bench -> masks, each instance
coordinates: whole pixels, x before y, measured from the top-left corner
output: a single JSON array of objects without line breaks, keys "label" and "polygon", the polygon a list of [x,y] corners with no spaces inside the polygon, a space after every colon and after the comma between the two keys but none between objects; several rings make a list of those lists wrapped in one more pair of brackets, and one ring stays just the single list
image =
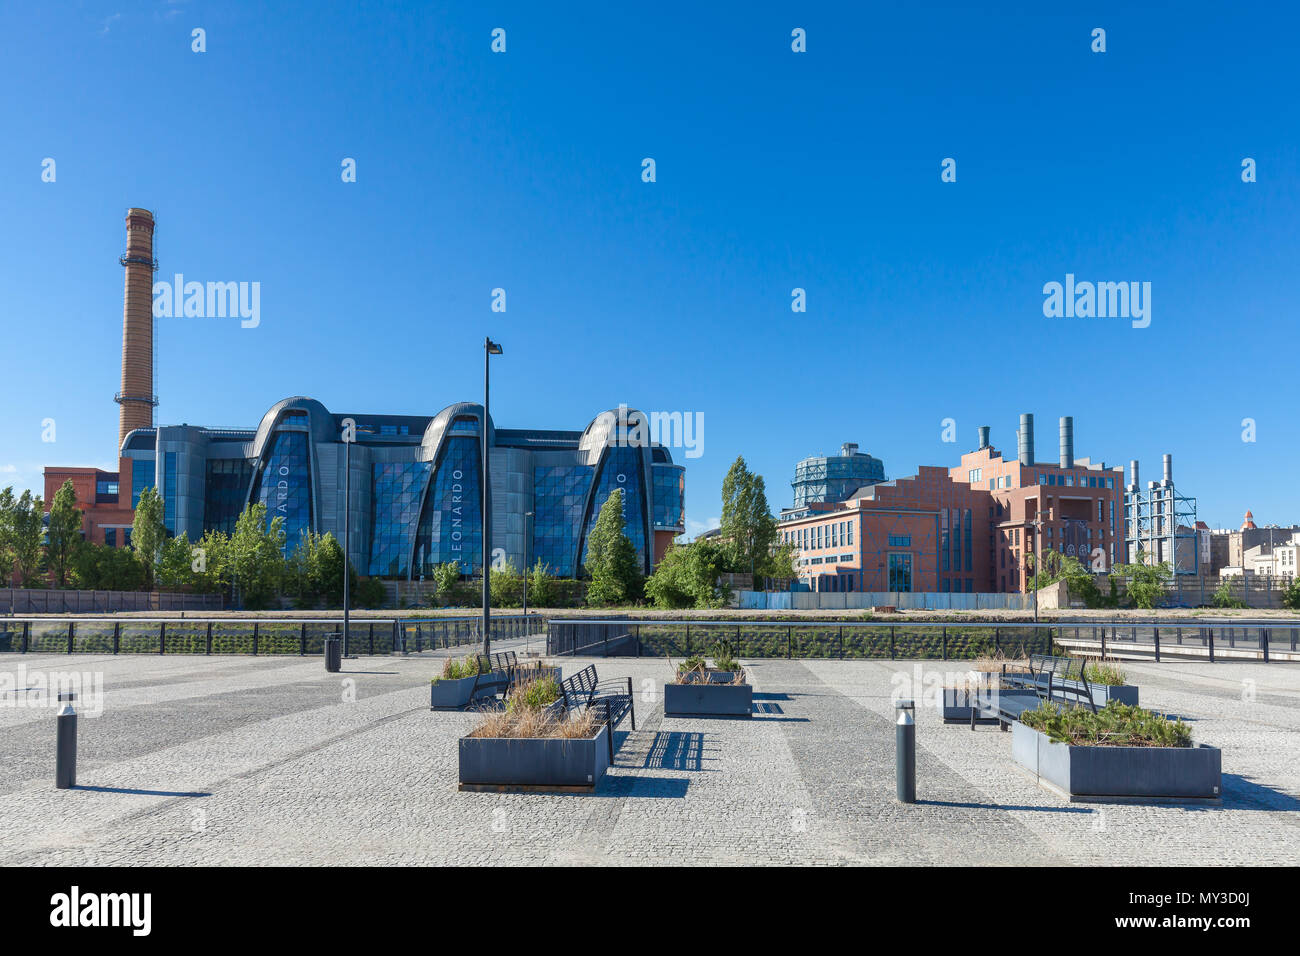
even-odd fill
[{"label": "bench", "polygon": [[632,730],[635,731],[635,713],[631,677],[621,680],[599,681],[595,665],[587,665],[575,674],[562,681],[560,685],[564,710],[590,710],[595,712],[598,720],[609,728],[609,739],[610,761],[613,762],[613,730],[625,715],[630,717]]},{"label": "bench", "polygon": [[507,696],[515,680],[516,659],[514,652],[506,652],[487,655],[481,653],[474,655],[477,662],[477,672],[470,694],[471,702],[482,696]]},{"label": "bench", "polygon": [[1086,661],[1082,659],[1044,655],[1031,655],[1029,673],[1007,673],[1005,663],[1002,669],[1000,690],[987,689],[974,691],[971,698],[971,730],[975,727],[977,716],[997,719],[1000,730],[1005,731],[1026,711],[1035,709],[1044,701],[1057,701],[1076,705],[1085,704],[1095,713],[1097,708],[1085,673]]}]

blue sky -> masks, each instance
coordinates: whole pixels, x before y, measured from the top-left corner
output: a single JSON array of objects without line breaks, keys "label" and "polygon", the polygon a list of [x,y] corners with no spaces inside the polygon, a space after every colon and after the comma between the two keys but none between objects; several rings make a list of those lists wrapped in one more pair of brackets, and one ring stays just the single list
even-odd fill
[{"label": "blue sky", "polygon": [[[125,207],[155,210],[160,277],[261,282],[261,326],[246,330],[234,319],[159,319],[158,422],[252,426],[278,398],[307,393],[334,410],[422,414],[481,396],[481,342],[486,333],[506,346],[494,364],[493,417],[503,427],[578,428],[615,405],[704,414],[704,456],[688,461],[687,510],[692,533],[717,520],[721,477],[738,453],[766,477],[773,509],[789,504],[794,462],[854,440],[900,478],[922,464],[954,465],[988,423],[996,446],[1012,452],[1018,412],[1035,412],[1040,458],[1055,456],[1057,416],[1074,415],[1077,454],[1117,465],[1139,457],[1149,479],[1171,451],[1179,484],[1211,525],[1300,521],[1294,478],[1300,463],[1294,380],[1300,254],[1295,39],[1300,18],[1292,4],[514,4],[83,3],[0,7],[0,177],[7,228],[0,232],[0,286],[6,347],[0,425],[0,482],[38,488],[43,464],[115,466]],[[1152,283],[1152,324],[1142,330],[1119,318],[1044,318],[1042,285],[1065,278]],[[807,313],[791,313],[792,288],[807,289]],[[939,181],[944,157],[957,159],[957,182]],[[1258,182],[1241,182],[1242,158],[1257,160]],[[341,182],[342,158],[357,160],[357,183]],[[506,289],[507,312],[491,312],[491,289]],[[791,52],[793,28],[807,30],[807,53]],[[1090,51],[1092,28],[1106,29],[1106,53]],[[656,159],[657,182],[641,182],[642,158]],[[191,52],[193,28],[206,30],[207,52]],[[506,53],[489,49],[495,27],[506,29]],[[956,419],[957,443],[941,441],[944,418]],[[41,182],[43,158],[56,159],[56,182]],[[1242,442],[1242,419],[1256,420],[1257,441]],[[56,442],[41,442],[44,418],[56,420]]]}]

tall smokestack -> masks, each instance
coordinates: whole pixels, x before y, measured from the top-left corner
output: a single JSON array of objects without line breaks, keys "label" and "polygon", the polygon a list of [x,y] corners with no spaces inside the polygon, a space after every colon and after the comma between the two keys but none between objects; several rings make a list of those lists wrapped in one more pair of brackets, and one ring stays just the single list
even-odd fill
[{"label": "tall smokestack", "polygon": [[1074,468],[1073,422],[1072,415],[1059,418],[1059,464],[1062,469]]},{"label": "tall smokestack", "polygon": [[125,269],[121,389],[115,398],[120,407],[119,432],[119,449],[127,434],[133,429],[152,427],[156,399],[153,392],[153,330],[152,297],[153,273],[156,267],[153,252],[154,219],[150,210],[131,208],[126,212],[127,250],[118,260]]},{"label": "tall smokestack", "polygon": [[979,442],[979,449],[981,450],[989,447],[990,441],[990,426],[981,426],[978,428]]},{"label": "tall smokestack", "polygon": [[1134,459],[1130,461],[1130,471],[1131,475],[1130,480],[1130,485],[1135,489],[1137,489],[1140,483],[1139,476],[1139,464],[1138,460]]},{"label": "tall smokestack", "polygon": [[1018,442],[1018,459],[1021,465],[1034,465],[1034,441],[1033,414],[1025,413],[1020,415],[1020,426],[1017,434]]},{"label": "tall smokestack", "polygon": [[1171,454],[1163,454],[1163,480],[1164,484],[1172,484],[1172,458]]}]

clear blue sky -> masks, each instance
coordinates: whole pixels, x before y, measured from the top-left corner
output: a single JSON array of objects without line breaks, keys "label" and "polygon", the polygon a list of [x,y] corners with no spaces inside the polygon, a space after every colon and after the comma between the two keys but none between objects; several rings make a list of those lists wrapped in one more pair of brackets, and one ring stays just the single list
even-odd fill
[{"label": "clear blue sky", "polygon": [[[922,464],[953,465],[988,423],[996,446],[1012,451],[1018,412],[1036,413],[1040,458],[1055,457],[1057,416],[1075,416],[1076,454],[1115,464],[1137,457],[1155,478],[1161,452],[1173,452],[1177,479],[1211,525],[1300,520],[1296,368],[1300,259],[1296,12],[1294,4],[929,4],[280,4],[84,2],[0,7],[1,286],[4,324],[0,482],[38,488],[43,464],[115,466],[125,208],[155,209],[160,277],[261,282],[261,327],[243,330],[234,319],[159,320],[158,422],[253,426],[276,399],[306,393],[334,410],[424,414],[481,395],[481,339],[487,333],[506,347],[494,364],[493,417],[503,427],[579,428],[612,406],[704,413],[704,457],[688,461],[687,511],[692,534],[718,518],[720,478],[738,453],[766,477],[773,509],[789,504],[794,462],[855,440],[899,478]],[[1152,322],[1044,317],[1042,285],[1070,272],[1082,279],[1152,282]],[[790,312],[791,288],[807,289],[808,313]],[[957,159],[957,183],[940,183],[942,158]],[[358,182],[340,182],[342,158],[357,159]],[[492,288],[507,289],[508,312],[490,312]],[[1092,28],[1107,29],[1107,53],[1090,52]],[[1241,182],[1242,158],[1258,161],[1258,183]],[[808,53],[790,51],[792,28],[806,29]],[[206,29],[207,53],[191,53],[192,28]],[[641,182],[642,158],[657,160],[657,183]],[[507,53],[490,52],[494,27],[507,30]],[[941,442],[941,421],[956,419],[958,443]],[[43,418],[55,418],[57,442],[41,443]],[[56,159],[57,182],[41,182],[43,158]],[[1257,420],[1258,441],[1240,440],[1245,417]]]}]

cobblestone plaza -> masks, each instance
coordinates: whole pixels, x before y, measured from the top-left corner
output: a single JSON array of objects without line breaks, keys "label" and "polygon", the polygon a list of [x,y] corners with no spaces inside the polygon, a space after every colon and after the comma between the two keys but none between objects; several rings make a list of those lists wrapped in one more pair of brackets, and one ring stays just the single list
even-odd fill
[{"label": "cobblestone plaza", "polygon": [[[319,658],[15,656],[0,659],[0,671],[103,673],[103,714],[80,718],[77,789],[55,790],[53,709],[0,708],[0,786],[7,809],[0,858],[3,865],[660,864],[1189,864],[1295,865],[1300,853],[1300,667],[1285,664],[1199,663],[1125,664],[1147,707],[1188,719],[1197,740],[1223,748],[1222,807],[1070,804],[1039,787],[1012,762],[1009,736],[992,727],[944,726],[935,708],[918,709],[918,805],[895,802],[892,691],[916,678],[917,661],[749,661],[756,711],[751,721],[664,718],[661,686],[670,673],[666,660],[563,658],[565,675],[594,662],[602,679],[631,677],[636,694],[637,731],[619,725],[617,760],[594,795],[462,793],[457,790],[457,742],[475,715],[428,710],[428,681],[442,662],[432,657],[372,657],[346,661],[343,674],[326,674]],[[960,670],[960,663],[929,661],[921,675]]]}]

